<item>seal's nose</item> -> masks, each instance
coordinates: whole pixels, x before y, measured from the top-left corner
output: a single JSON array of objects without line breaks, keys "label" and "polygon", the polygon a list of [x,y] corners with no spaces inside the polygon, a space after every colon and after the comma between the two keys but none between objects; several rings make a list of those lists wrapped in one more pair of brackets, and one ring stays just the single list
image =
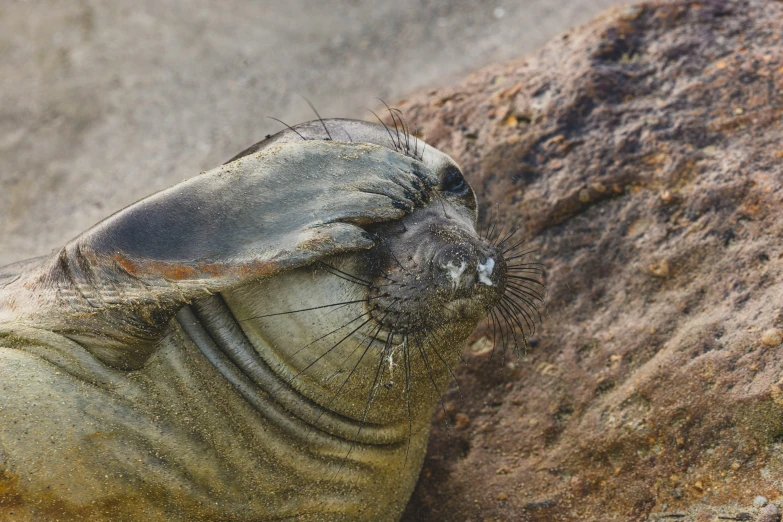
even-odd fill
[{"label": "seal's nose", "polygon": [[433,260],[435,275],[435,282],[439,287],[455,291],[464,290],[470,290],[475,284],[493,286],[492,276],[495,266],[495,259],[490,255],[482,254],[475,247],[462,245],[448,245],[438,251]]}]

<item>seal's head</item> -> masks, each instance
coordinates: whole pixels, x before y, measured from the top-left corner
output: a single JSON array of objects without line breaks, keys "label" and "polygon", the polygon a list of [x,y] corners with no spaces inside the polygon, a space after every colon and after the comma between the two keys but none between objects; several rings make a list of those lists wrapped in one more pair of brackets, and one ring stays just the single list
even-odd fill
[{"label": "seal's head", "polygon": [[[408,437],[415,416],[426,420],[453,375],[452,369],[461,359],[466,342],[480,321],[488,316],[515,329],[501,340],[523,346],[524,329],[531,324],[540,284],[535,277],[509,274],[519,266],[509,267],[502,251],[514,250],[510,234],[490,233],[483,236],[477,232],[477,198],[453,159],[410,135],[405,126],[389,127],[365,122],[339,119],[308,122],[279,133],[238,155],[232,161],[280,142],[308,140],[352,141],[379,145],[414,158],[421,167],[420,180],[429,189],[416,200],[416,208],[401,219],[364,226],[376,241],[374,248],[339,255],[226,293],[226,302],[263,359],[292,387],[325,410],[324,415],[359,423],[359,430],[345,430],[356,440],[370,442],[397,440]],[[385,426],[374,432],[368,425]]]}]

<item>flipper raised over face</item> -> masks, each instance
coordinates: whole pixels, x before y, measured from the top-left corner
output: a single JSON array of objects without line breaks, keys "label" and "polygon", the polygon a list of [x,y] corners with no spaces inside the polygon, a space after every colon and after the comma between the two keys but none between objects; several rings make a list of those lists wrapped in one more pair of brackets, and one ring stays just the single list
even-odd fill
[{"label": "flipper raised over face", "polygon": [[[9,363],[0,372],[3,382],[18,382],[19,393],[2,406],[13,422],[0,429],[0,445],[19,480],[20,512],[43,514],[101,513],[122,518],[231,519],[395,520],[413,489],[426,447],[429,419],[471,332],[489,312],[516,327],[518,335],[531,327],[540,284],[535,277],[508,274],[517,244],[508,233],[491,241],[476,233],[476,197],[454,161],[403,130],[352,120],[320,120],[292,127],[253,146],[224,165],[151,196],[111,216],[66,245],[54,255],[0,270],[0,355]],[[31,421],[25,405],[44,395],[57,395],[51,415],[36,413],[37,436],[22,430]],[[48,434],[63,441],[43,473],[30,467],[40,456],[40,437]],[[51,388],[26,386],[29,379],[52,370]],[[94,444],[95,435],[112,432],[112,443]],[[56,478],[73,472],[83,479],[63,482]],[[89,511],[96,503],[113,512]]]}]

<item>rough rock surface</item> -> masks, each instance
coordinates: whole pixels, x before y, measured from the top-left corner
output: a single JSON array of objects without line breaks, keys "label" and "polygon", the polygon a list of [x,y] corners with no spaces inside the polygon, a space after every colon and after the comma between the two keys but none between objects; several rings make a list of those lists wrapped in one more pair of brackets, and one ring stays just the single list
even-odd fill
[{"label": "rough rock surface", "polygon": [[520,216],[547,272],[548,295],[543,325],[522,359],[471,353],[457,374],[465,400],[453,389],[446,402],[450,434],[441,418],[434,419],[430,453],[405,520],[623,520],[757,520],[764,505],[756,496],[775,504],[783,499],[783,345],[778,344],[783,321],[783,2],[703,0],[645,4],[615,10],[551,43],[534,55],[482,70],[453,87],[419,93],[399,105],[433,145],[453,155],[461,163],[484,202],[509,220]]}]

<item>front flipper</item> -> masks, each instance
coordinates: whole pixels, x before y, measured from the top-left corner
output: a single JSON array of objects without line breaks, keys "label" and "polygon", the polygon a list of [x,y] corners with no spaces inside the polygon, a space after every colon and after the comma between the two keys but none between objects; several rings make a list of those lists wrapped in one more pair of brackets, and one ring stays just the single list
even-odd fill
[{"label": "front flipper", "polygon": [[55,255],[7,286],[0,297],[0,322],[10,319],[63,334],[78,341],[108,365],[129,369],[138,367],[149,357],[174,312],[196,297],[232,288],[251,280],[268,277],[336,253],[373,247],[373,240],[359,225],[397,219],[429,199],[428,190],[437,182],[434,174],[418,161],[379,146],[318,141],[302,141],[273,146],[220,167],[148,197],[111,216],[69,243]]}]

